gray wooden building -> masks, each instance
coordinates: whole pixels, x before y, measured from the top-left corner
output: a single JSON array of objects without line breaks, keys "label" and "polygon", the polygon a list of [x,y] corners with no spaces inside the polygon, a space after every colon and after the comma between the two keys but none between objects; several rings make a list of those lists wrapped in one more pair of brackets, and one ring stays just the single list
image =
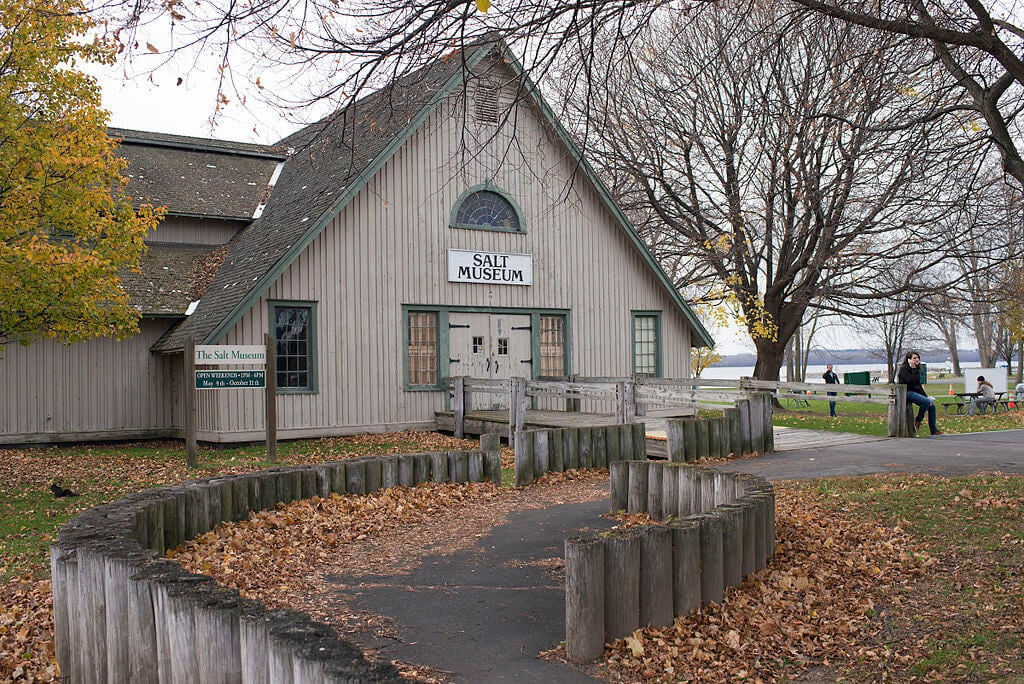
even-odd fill
[{"label": "gray wooden building", "polygon": [[[279,438],[298,438],[434,426],[434,413],[446,407],[445,378],[460,375],[495,378],[579,375],[688,377],[690,348],[713,342],[501,42],[483,42],[410,75],[270,147],[114,129],[129,165],[129,191],[139,199],[167,206],[169,215],[150,237],[142,272],[126,276],[126,286],[143,315],[140,334],[122,343],[103,339],[67,346],[45,341],[26,347],[8,345],[0,363],[0,444],[182,436],[183,348],[189,337],[198,344],[262,344],[266,332],[275,339]],[[197,438],[210,442],[254,441],[263,438],[263,393],[257,389],[198,391]]]}]

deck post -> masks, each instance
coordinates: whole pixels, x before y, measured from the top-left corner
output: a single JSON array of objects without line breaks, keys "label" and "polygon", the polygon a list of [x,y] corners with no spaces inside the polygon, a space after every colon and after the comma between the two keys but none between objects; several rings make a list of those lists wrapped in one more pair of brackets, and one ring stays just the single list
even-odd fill
[{"label": "deck post", "polygon": [[911,432],[906,424],[906,385],[896,384],[891,386],[889,399],[887,433],[889,437],[904,437],[911,436]]},{"label": "deck post", "polygon": [[513,377],[510,381],[509,414],[510,414],[509,427],[509,442],[513,443],[516,433],[524,431],[526,413],[528,408],[527,381],[525,378]]},{"label": "deck post", "polygon": [[452,377],[453,383],[454,435],[458,438],[465,438],[465,433],[466,400],[465,385],[465,376]]}]

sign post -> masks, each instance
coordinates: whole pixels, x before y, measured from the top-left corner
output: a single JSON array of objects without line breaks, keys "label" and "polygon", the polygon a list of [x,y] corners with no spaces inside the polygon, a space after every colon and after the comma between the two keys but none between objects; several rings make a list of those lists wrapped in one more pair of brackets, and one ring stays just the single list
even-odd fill
[{"label": "sign post", "polygon": [[277,432],[276,403],[276,349],[270,334],[265,332],[266,364],[265,382],[266,400],[266,414],[265,418],[266,432],[266,446],[268,462],[276,462],[277,458],[276,436]]},{"label": "sign post", "polygon": [[186,462],[187,467],[192,468],[197,467],[197,430],[195,386],[194,382],[195,372],[195,347],[193,338],[187,337],[184,344],[183,410],[184,414],[183,419],[185,438]]},{"label": "sign post", "polygon": [[[277,457],[276,438],[276,368],[273,341],[269,334],[265,334],[264,345],[195,345],[191,339],[186,341],[185,355],[186,399],[186,455],[190,466],[195,467],[196,439],[195,390],[242,389],[265,389],[266,446],[268,462],[275,462]],[[205,366],[239,365],[264,366],[264,369],[196,370],[196,365]]]}]

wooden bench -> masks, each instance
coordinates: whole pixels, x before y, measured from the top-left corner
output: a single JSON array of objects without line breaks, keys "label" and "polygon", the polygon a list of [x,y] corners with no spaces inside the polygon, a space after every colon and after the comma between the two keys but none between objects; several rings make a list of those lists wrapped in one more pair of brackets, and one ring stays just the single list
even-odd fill
[{"label": "wooden bench", "polygon": [[957,415],[963,415],[966,411],[966,405],[961,397],[955,397],[951,400],[940,403],[943,408],[944,414],[948,414],[950,409],[955,409]]}]

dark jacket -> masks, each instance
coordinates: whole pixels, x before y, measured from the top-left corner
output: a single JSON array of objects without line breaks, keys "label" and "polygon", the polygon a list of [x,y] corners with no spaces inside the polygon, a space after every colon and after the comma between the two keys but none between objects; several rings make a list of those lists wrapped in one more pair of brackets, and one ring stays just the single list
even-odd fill
[{"label": "dark jacket", "polygon": [[899,367],[898,374],[898,383],[907,385],[907,391],[916,393],[927,396],[927,395],[920,381],[920,367],[916,368],[911,367],[905,363]]},{"label": "dark jacket", "polygon": [[826,384],[839,384],[840,382],[838,375],[833,371],[827,371],[823,374],[823,378]]}]

